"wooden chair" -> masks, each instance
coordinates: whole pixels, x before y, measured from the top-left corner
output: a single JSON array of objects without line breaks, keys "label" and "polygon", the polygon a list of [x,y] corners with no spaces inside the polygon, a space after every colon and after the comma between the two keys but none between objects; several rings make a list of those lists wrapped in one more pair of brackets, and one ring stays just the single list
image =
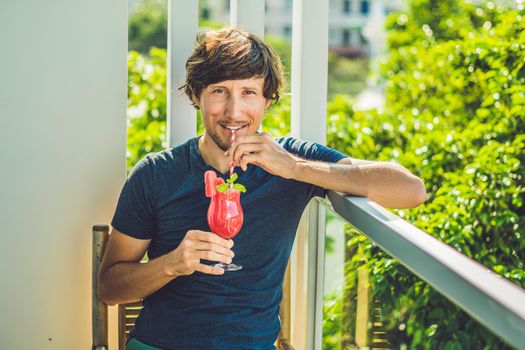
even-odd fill
[{"label": "wooden chair", "polygon": [[106,225],[93,225],[92,250],[92,350],[108,350],[108,306],[100,300],[97,293],[98,287],[98,273],[109,236],[109,227]]},{"label": "wooden chair", "polygon": [[[98,274],[109,236],[109,225],[95,225],[93,228],[93,234],[92,275],[92,330],[93,343],[92,350],[108,350],[108,308],[106,304],[99,299],[97,294],[98,286]],[[142,308],[142,301],[139,301],[131,303],[123,304],[118,305],[118,334],[119,350],[125,350],[127,338],[130,331],[134,329],[136,320]]]},{"label": "wooden chair", "polygon": [[[92,350],[109,350],[108,343],[108,306],[98,298],[98,273],[107,244],[109,237],[109,225],[94,225],[92,230],[93,232],[92,255],[92,339],[93,341]],[[134,329],[136,320],[142,308],[142,301],[137,301],[132,303],[122,304],[118,306],[118,334],[119,350],[125,350],[126,345],[126,341],[130,331]],[[284,288],[284,296],[281,305],[280,313],[282,325],[282,329],[276,344],[279,350],[295,350],[289,343],[289,322],[285,321],[290,319],[290,309],[289,307],[290,299],[287,286],[289,283],[289,274],[287,270]]]}]

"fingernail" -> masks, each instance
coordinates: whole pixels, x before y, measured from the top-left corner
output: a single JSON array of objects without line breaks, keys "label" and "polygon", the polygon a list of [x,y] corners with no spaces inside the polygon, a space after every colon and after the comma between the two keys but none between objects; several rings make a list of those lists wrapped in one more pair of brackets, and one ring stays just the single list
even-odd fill
[{"label": "fingernail", "polygon": [[216,270],[217,274],[221,274],[220,275],[224,274],[225,270],[221,268],[217,267]]}]

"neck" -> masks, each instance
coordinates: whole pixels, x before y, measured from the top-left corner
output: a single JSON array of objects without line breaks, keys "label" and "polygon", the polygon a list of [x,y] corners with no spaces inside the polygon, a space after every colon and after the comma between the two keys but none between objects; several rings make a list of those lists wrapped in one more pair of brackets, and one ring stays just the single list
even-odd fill
[{"label": "neck", "polygon": [[230,167],[230,163],[228,158],[224,155],[224,151],[217,146],[213,140],[205,133],[199,138],[198,145],[199,151],[205,163],[213,167],[223,173],[229,172]]}]

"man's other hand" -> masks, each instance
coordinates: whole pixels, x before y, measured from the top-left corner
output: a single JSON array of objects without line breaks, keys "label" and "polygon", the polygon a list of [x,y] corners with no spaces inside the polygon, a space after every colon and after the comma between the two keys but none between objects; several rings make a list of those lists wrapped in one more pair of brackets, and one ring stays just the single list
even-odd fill
[{"label": "man's other hand", "polygon": [[201,259],[219,262],[226,264],[231,263],[234,254],[231,249],[233,245],[233,241],[224,239],[210,232],[195,230],[190,230],[178,247],[166,255],[166,271],[169,276],[176,276],[189,275],[197,271],[208,274],[221,275],[225,272],[222,268],[208,265],[201,263]]}]

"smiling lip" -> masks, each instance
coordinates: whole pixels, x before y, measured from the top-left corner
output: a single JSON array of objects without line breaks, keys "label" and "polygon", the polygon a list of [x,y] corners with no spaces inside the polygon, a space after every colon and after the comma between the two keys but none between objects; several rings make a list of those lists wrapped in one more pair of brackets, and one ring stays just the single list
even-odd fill
[{"label": "smiling lip", "polygon": [[245,127],[247,125],[223,125],[221,124],[222,127],[231,131],[236,131],[241,129]]}]

